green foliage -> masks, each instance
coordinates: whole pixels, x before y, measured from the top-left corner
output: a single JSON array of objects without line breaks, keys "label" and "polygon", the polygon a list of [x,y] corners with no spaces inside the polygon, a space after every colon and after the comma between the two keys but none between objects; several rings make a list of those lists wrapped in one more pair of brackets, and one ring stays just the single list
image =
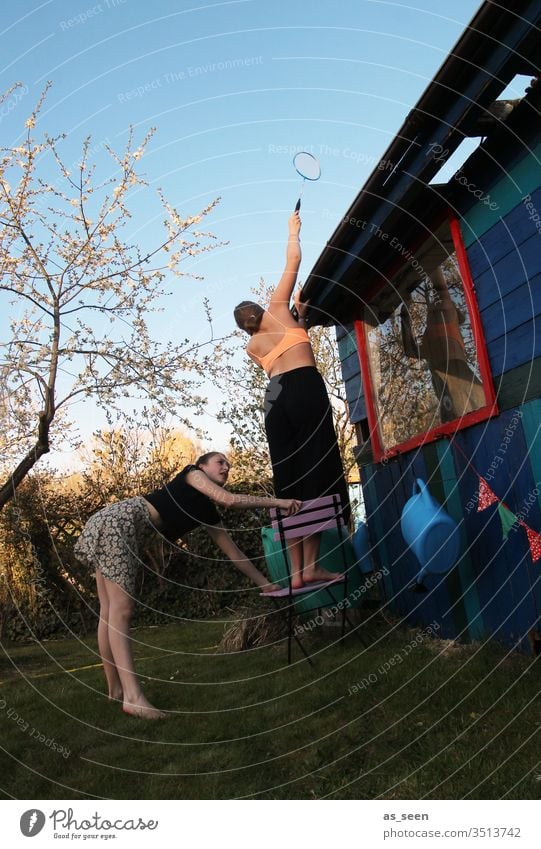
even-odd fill
[{"label": "green foliage", "polygon": [[[144,439],[131,433],[117,431],[97,433],[92,457],[85,472],[66,479],[50,471],[30,474],[18,488],[15,496],[0,515],[0,632],[15,640],[36,639],[73,632],[84,634],[95,627],[97,604],[94,576],[74,557],[73,547],[88,518],[106,503],[145,493],[169,479],[197,453],[199,447],[182,434],[175,441],[171,432],[167,432],[167,452],[160,453],[157,437]],[[141,570],[136,594],[142,603],[136,606],[135,624],[156,624],[178,619],[207,619],[232,610],[257,591],[217,548],[206,533],[200,529],[188,535],[185,542],[169,543],[156,538],[145,555],[145,568]],[[264,568],[260,528],[266,520],[266,512],[229,510],[222,513],[224,523],[239,546],[259,568]],[[230,488],[234,491],[264,494],[271,490],[270,481],[251,482],[249,478],[239,481]],[[174,457],[179,465],[171,467]]]}]

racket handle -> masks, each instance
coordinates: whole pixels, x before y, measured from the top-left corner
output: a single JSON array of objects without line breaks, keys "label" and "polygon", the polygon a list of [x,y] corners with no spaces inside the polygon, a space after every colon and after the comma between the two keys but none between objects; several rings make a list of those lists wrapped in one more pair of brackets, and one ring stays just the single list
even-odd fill
[{"label": "racket handle", "polygon": [[294,211],[297,212],[300,210],[301,204],[301,199],[300,196],[296,204],[295,209]]}]

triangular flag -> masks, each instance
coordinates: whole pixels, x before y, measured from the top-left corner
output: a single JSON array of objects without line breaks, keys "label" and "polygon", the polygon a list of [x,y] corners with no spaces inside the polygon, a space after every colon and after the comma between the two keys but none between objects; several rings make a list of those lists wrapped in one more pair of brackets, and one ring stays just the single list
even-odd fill
[{"label": "triangular flag", "polygon": [[507,540],[510,531],[517,521],[517,517],[502,503],[498,503],[498,511],[502,526],[503,540]]},{"label": "triangular flag", "polygon": [[480,481],[479,486],[479,490],[477,511],[480,512],[487,508],[492,504],[499,501],[497,497],[491,489],[485,479],[481,476],[479,476]]},{"label": "triangular flag", "polygon": [[520,522],[526,531],[532,560],[534,562],[541,558],[541,534],[528,527],[524,522]]}]

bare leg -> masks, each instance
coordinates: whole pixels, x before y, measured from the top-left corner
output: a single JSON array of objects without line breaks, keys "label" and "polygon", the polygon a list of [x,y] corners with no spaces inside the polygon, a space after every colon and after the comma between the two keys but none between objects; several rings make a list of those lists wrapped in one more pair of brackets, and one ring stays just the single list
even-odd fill
[{"label": "bare leg", "polygon": [[341,573],[332,573],[317,566],[319,551],[321,534],[315,534],[303,538],[303,556],[304,560],[303,577],[305,584],[317,581],[324,581],[336,579],[341,577]]},{"label": "bare leg", "polygon": [[103,664],[104,672],[108,688],[108,696],[110,700],[117,700],[121,701],[123,697],[122,686],[118,672],[114,662],[113,656],[109,640],[109,599],[105,584],[105,580],[98,569],[96,575],[97,588],[100,605],[99,619],[97,636],[98,640],[98,647]]},{"label": "bare leg", "polygon": [[102,578],[109,602],[108,631],[108,638],[114,665],[120,679],[123,695],[123,711],[139,718],[152,719],[164,718],[165,714],[154,707],[146,698],[135,673],[129,628],[134,608],[134,601],[123,588],[108,579]]},{"label": "bare leg", "polygon": [[303,574],[303,553],[302,538],[287,541],[291,569],[291,580],[293,589],[298,589],[304,587]]}]

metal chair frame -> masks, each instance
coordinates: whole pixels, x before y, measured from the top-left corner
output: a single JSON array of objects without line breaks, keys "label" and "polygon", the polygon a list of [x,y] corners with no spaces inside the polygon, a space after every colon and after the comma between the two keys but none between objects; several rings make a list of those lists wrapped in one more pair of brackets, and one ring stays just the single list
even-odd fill
[{"label": "metal chair frame", "polygon": [[[292,663],[292,640],[293,638],[312,667],[312,659],[293,630],[293,614],[295,599],[300,596],[324,590],[328,595],[332,604],[339,606],[340,604],[331,590],[337,584],[344,584],[344,600],[347,599],[348,575],[348,568],[344,546],[340,544],[344,570],[343,577],[328,581],[315,582],[298,589],[293,589],[288,554],[287,540],[299,538],[320,533],[324,530],[333,527],[337,528],[339,535],[345,524],[339,495],[335,494],[305,501],[300,511],[292,516],[286,517],[278,507],[270,510],[275,541],[280,540],[282,554],[286,568],[288,586],[278,591],[263,594],[272,599],[276,608],[283,612],[279,600],[287,599],[288,655],[288,664]],[[345,603],[341,608],[342,619],[340,643],[344,641],[346,624],[357,634],[357,631],[347,616]],[[319,610],[321,605],[311,609]],[[364,645],[362,637],[358,634],[359,638]]]}]

